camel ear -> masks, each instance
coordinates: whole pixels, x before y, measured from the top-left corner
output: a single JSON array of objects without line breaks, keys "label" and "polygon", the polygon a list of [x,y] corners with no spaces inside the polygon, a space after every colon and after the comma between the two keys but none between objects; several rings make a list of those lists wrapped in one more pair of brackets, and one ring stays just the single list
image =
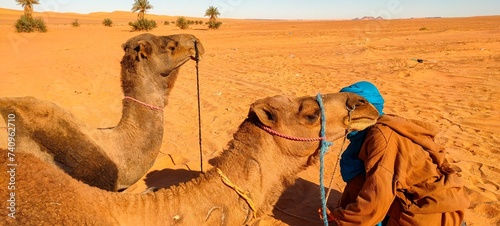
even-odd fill
[{"label": "camel ear", "polygon": [[269,105],[265,103],[256,103],[251,106],[251,112],[254,112],[257,117],[261,123],[265,125],[265,126],[272,127],[276,124],[278,118],[276,110]]},{"label": "camel ear", "polygon": [[137,52],[137,59],[139,59],[139,61],[143,59],[147,59],[150,54],[151,56],[152,50],[152,48],[150,43],[144,40],[141,40],[137,42],[138,45],[136,46],[134,50]]}]

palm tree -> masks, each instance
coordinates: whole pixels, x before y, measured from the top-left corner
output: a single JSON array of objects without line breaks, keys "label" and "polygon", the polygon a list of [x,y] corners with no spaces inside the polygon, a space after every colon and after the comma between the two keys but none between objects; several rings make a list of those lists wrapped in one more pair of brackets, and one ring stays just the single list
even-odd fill
[{"label": "palm tree", "polygon": [[220,14],[217,8],[218,7],[211,6],[206,10],[205,15],[210,17],[208,24],[209,29],[218,29],[221,24],[222,24],[221,22],[217,22],[216,19]]},{"label": "palm tree", "polygon": [[205,15],[205,16],[209,16],[211,18],[208,20],[212,21],[215,21],[216,19],[220,14],[217,8],[218,7],[211,6],[206,10]]},{"label": "palm tree", "polygon": [[134,0],[134,3],[132,8],[132,12],[137,12],[138,10],[138,18],[139,20],[144,19],[145,14],[147,10],[152,9],[153,7],[149,2],[148,0]]},{"label": "palm tree", "polygon": [[24,13],[27,17],[32,18],[33,9],[33,5],[36,4],[40,4],[39,1],[40,0],[17,0],[15,1],[19,4],[17,5],[22,5],[23,8],[24,6]]}]

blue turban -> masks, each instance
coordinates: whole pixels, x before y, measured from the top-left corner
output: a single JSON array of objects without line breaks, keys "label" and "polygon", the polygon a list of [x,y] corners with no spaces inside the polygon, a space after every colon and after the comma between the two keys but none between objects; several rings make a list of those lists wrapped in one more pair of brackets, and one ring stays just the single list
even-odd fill
[{"label": "blue turban", "polygon": [[[349,145],[343,153],[341,157],[340,164],[341,174],[344,181],[347,182],[354,178],[357,175],[365,173],[364,162],[358,158],[359,153],[362,146],[366,137],[366,130],[361,131],[355,131],[348,134],[347,137],[350,141]],[[370,103],[375,106],[378,111],[380,116],[384,114],[383,110],[384,104],[384,100],[377,88],[372,83],[365,81],[361,81],[348,86],[341,89],[340,92],[349,92],[357,94],[365,98]]]},{"label": "blue turban", "polygon": [[383,115],[384,100],[381,95],[376,86],[369,82],[365,81],[361,81],[353,84],[349,86],[343,88],[338,92],[349,92],[357,94],[365,98],[370,103],[375,106],[379,113],[379,115]]}]

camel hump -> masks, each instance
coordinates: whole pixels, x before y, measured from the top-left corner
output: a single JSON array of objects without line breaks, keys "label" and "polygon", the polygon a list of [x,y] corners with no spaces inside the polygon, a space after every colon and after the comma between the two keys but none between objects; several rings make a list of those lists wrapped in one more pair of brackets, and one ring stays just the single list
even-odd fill
[{"label": "camel hump", "polygon": [[8,97],[0,98],[0,113],[5,120],[9,114],[14,114],[17,119],[18,124],[29,127],[40,125],[44,125],[46,126],[51,124],[55,125],[60,123],[57,121],[69,121],[80,126],[84,126],[84,123],[78,120],[70,113],[54,103],[46,100],[41,100],[34,97],[29,96],[25,97]]},{"label": "camel hump", "polygon": [[24,111],[37,109],[42,108],[48,109],[55,108],[59,108],[57,105],[51,102],[45,100],[41,100],[31,96],[27,96],[25,97],[6,97],[0,98],[0,112],[5,112],[12,111],[9,113],[20,113]]},{"label": "camel hump", "polygon": [[[9,116],[14,115],[17,119],[17,123],[24,123],[18,119],[23,118],[31,118],[30,116],[34,115],[40,111],[38,110],[45,109],[50,109],[55,107],[50,104],[46,103],[41,103],[42,101],[30,96],[28,97],[8,97],[0,98],[0,112],[5,121]],[[45,105],[45,107],[41,107],[41,105]]]},{"label": "camel hump", "polygon": [[[17,129],[16,138],[19,142],[27,142],[27,140],[34,140],[41,148],[45,152],[49,155],[58,166],[73,177],[93,186],[97,186],[109,190],[114,190],[118,174],[116,164],[112,162],[103,149],[96,142],[91,136],[86,128],[84,123],[62,108],[52,102],[31,97],[8,97],[4,98],[0,98],[0,111],[5,122],[15,114],[15,124]],[[19,150],[23,152],[30,152],[33,150]],[[101,177],[102,174],[111,175],[108,177]],[[89,177],[86,175],[93,175]]]}]

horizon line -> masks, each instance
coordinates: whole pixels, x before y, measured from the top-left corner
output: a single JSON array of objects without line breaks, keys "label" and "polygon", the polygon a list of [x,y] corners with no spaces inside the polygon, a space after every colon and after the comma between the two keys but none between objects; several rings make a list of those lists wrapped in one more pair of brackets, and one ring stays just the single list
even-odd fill
[{"label": "horizon line", "polygon": [[[465,16],[454,16],[456,17],[451,16],[445,17],[447,16],[436,16],[418,17],[396,18],[384,18],[381,16],[376,17],[372,16],[359,16],[354,18],[334,19],[303,19],[299,18],[291,19],[269,18],[238,18],[222,17],[218,17],[221,19],[244,20],[263,20],[286,21],[342,21],[363,20],[363,18],[374,18],[365,20],[380,20],[376,18],[381,18],[381,20],[395,20],[416,19],[422,19],[459,18],[487,17],[500,16],[500,14],[497,15],[487,15]],[[95,11],[86,13],[76,12],[70,12],[42,11],[32,11],[38,13],[49,13],[68,14],[72,14],[89,15],[95,13],[112,13],[119,12],[135,14],[135,13],[131,11],[117,10],[112,11]],[[155,14],[147,13],[147,15],[159,16],[176,17],[183,17],[202,18],[206,17],[192,16],[175,15],[159,14]],[[16,9],[0,7],[0,9],[10,10],[15,11],[23,12],[23,9]]]}]

